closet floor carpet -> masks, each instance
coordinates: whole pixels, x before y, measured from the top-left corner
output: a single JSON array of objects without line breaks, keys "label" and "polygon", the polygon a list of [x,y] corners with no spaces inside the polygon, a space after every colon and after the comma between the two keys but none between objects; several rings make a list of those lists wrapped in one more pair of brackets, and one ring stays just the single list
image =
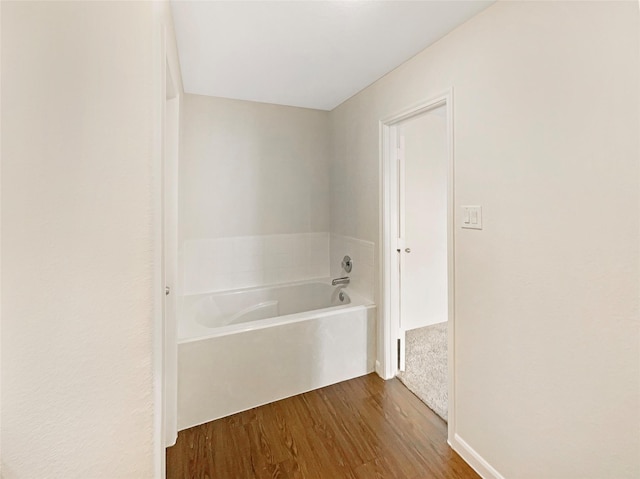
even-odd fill
[{"label": "closet floor carpet", "polygon": [[405,353],[405,370],[397,376],[405,385],[443,419],[447,421],[448,409],[448,378],[447,333],[448,323],[445,322],[407,331],[405,337],[406,344]]},{"label": "closet floor carpet", "polygon": [[347,478],[458,479],[479,477],[446,443],[447,425],[396,379],[384,381],[374,373],[253,409],[179,432],[177,444],[167,450],[167,479],[215,478],[219,479],[274,478],[336,479]]}]

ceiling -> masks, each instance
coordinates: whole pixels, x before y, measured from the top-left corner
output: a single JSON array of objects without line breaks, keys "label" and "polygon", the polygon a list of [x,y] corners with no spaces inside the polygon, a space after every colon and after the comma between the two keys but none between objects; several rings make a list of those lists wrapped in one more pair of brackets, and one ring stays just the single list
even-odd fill
[{"label": "ceiling", "polygon": [[319,109],[330,110],[389,72],[464,22],[490,5],[494,1],[398,1],[171,1],[184,88],[189,93]]}]

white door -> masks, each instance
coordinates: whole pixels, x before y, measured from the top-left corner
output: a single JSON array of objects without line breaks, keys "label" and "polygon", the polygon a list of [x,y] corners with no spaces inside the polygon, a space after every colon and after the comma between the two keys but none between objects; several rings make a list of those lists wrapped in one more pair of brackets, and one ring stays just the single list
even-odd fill
[{"label": "white door", "polygon": [[399,202],[400,306],[401,369],[404,369],[404,331],[448,321],[447,198],[448,151],[446,107],[442,106],[401,123],[398,128],[400,152],[399,187]]}]

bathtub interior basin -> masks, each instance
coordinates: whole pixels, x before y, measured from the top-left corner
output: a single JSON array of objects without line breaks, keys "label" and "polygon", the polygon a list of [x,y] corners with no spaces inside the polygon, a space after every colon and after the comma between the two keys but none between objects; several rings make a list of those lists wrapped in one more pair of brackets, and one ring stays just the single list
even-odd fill
[{"label": "bathtub interior basin", "polygon": [[338,309],[351,306],[372,304],[365,299],[343,287],[332,286],[327,280],[254,288],[225,292],[195,295],[184,297],[180,309],[180,318],[178,322],[179,341],[188,340],[200,337],[231,332],[239,328],[260,327],[264,321],[274,318],[290,317],[310,311]]}]

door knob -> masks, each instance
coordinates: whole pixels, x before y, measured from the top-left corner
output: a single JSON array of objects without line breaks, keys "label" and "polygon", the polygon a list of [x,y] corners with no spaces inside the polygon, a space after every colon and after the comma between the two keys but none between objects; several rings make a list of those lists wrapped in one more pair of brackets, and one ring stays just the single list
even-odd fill
[{"label": "door knob", "polygon": [[411,249],[409,248],[405,248],[405,252],[408,253],[412,252],[411,251]]},{"label": "door knob", "polygon": [[171,287],[167,286],[165,288],[165,295],[169,295],[170,293],[170,288]]}]

